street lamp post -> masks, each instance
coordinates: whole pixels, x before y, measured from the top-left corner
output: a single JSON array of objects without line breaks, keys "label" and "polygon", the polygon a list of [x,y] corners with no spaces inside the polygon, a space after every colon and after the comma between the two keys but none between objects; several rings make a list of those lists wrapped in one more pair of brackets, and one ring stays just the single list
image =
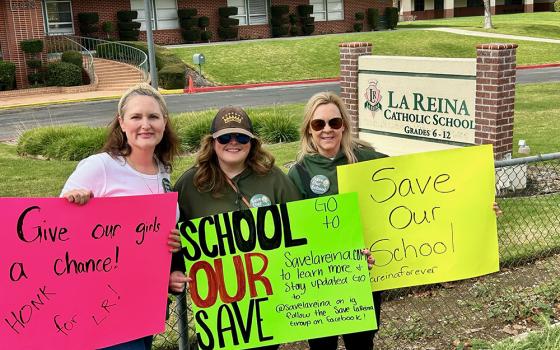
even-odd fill
[{"label": "street lamp post", "polygon": [[155,50],[153,38],[152,23],[152,11],[151,0],[144,0],[145,17],[146,35],[148,50],[149,70],[150,74],[151,86],[157,89],[158,87],[158,83],[157,70],[155,56]]}]

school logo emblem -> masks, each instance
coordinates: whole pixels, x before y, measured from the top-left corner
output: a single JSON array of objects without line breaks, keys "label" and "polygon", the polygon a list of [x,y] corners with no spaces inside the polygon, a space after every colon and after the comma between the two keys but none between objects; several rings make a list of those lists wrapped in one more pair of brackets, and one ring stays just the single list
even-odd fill
[{"label": "school logo emblem", "polygon": [[373,112],[375,112],[382,109],[382,106],[380,102],[382,99],[381,92],[377,86],[378,82],[377,80],[370,80],[369,85],[364,94],[365,99],[364,108],[365,108]]}]

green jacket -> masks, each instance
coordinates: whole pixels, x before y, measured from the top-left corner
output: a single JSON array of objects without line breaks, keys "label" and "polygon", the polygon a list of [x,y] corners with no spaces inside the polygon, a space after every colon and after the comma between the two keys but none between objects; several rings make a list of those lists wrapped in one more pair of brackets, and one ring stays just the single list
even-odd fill
[{"label": "green jacket", "polygon": [[[180,178],[175,185],[174,190],[178,192],[178,201],[180,212],[180,221],[222,213],[246,209],[247,207],[240,196],[227,183],[221,197],[217,198],[213,197],[211,192],[199,192],[195,187],[193,183],[196,168],[193,167],[186,171]],[[300,196],[294,185],[282,171],[277,167],[273,167],[270,173],[263,175],[257,175],[251,169],[247,168],[240,174],[234,177],[232,181],[237,187],[242,195],[250,202],[253,207],[282,203],[301,199]]]},{"label": "green jacket", "polygon": [[[211,192],[199,192],[195,187],[193,182],[196,168],[189,168],[179,179],[174,186],[174,191],[178,192],[178,201],[180,213],[179,222],[201,217],[222,213],[247,209],[246,205],[237,193],[227,184],[221,197],[217,198],[213,197]],[[274,166],[269,174],[263,175],[258,175],[248,168],[231,180],[253,207],[289,202],[301,199],[298,191],[292,182],[279,168]],[[185,271],[182,253],[174,253],[172,261],[171,271],[179,270]],[[271,202],[267,204],[267,198]]]},{"label": "green jacket", "polygon": [[[341,150],[332,160],[319,154],[314,154],[306,155],[298,162],[291,167],[288,173],[289,178],[293,181],[303,198],[312,198],[320,196],[324,196],[338,194],[338,187],[336,167],[340,165],[346,165],[348,162],[343,152]],[[370,148],[362,147],[355,150],[355,154],[359,162],[369,160],[386,157],[386,155],[378,152]],[[327,191],[322,193],[316,193],[321,191],[315,190],[315,193],[311,188],[311,183],[316,175],[322,175],[328,179],[328,184],[324,183],[319,188]]]}]

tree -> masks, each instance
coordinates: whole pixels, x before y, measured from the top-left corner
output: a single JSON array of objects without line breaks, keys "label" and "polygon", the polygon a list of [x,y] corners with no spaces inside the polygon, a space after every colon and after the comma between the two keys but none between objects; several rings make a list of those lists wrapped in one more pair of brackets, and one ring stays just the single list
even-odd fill
[{"label": "tree", "polygon": [[493,29],[493,27],[491,17],[491,11],[490,0],[484,0],[484,29]]}]

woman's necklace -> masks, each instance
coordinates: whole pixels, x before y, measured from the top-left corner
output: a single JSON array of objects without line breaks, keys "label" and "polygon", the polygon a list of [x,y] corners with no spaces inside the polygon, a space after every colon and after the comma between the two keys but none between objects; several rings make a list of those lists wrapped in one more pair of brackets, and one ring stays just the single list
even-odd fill
[{"label": "woman's necklace", "polygon": [[157,170],[156,174],[156,185],[157,189],[156,192],[153,191],[149,184],[146,180],[144,175],[148,175],[150,174],[145,174],[139,170],[135,164],[131,161],[129,157],[125,157],[126,162],[128,163],[131,168],[137,172],[137,174],[141,179],[145,186],[151,194],[160,194],[159,177],[160,170],[157,162],[155,158],[153,160],[155,166]]}]

